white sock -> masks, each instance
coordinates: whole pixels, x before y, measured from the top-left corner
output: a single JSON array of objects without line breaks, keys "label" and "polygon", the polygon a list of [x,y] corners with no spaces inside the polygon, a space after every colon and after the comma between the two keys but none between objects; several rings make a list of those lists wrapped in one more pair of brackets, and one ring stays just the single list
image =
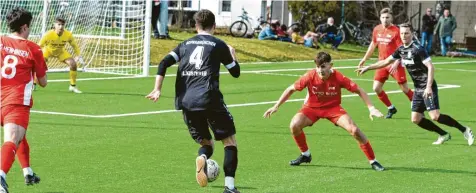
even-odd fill
[{"label": "white sock", "polygon": [[235,189],[234,182],[234,177],[226,176],[225,179],[225,186],[229,188],[230,189]]},{"label": "white sock", "polygon": [[308,150],[304,152],[302,152],[302,155],[309,157],[310,156],[310,152],[308,148]]},{"label": "white sock", "polygon": [[392,109],[395,108],[393,104],[392,105],[388,107],[388,109]]},{"label": "white sock", "polygon": [[29,167],[25,168],[23,168],[23,172],[24,176],[31,175],[33,175],[33,170]]},{"label": "white sock", "polygon": [[208,159],[206,155],[204,154],[199,155],[205,158],[206,161]]},{"label": "white sock", "polygon": [[0,176],[4,179],[6,180],[6,175],[4,171],[2,170],[0,170]]}]

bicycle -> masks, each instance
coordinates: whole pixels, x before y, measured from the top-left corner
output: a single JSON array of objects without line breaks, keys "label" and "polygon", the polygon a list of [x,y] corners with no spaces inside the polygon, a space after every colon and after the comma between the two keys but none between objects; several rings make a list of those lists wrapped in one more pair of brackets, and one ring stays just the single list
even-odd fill
[{"label": "bicycle", "polygon": [[344,20],[344,23],[339,26],[339,29],[342,30],[342,42],[340,43],[344,42],[346,38],[346,34],[349,34],[353,39],[356,43],[362,46],[366,46],[370,45],[372,36],[372,32],[369,28],[365,28],[363,27],[363,23],[364,22],[360,21],[357,22],[357,26],[351,23]]},{"label": "bicycle", "polygon": [[[290,30],[295,28],[299,28],[300,30],[300,35],[303,36],[309,31],[311,31],[315,32],[315,30],[310,30],[314,28],[309,27],[306,21],[306,16],[309,14],[301,9],[300,9],[299,13],[301,13],[301,17],[300,17],[299,21],[291,24],[288,29]],[[314,26],[315,29],[322,21],[323,20],[322,17],[318,17],[312,16],[312,18],[311,19]]]},{"label": "bicycle", "polygon": [[[234,37],[244,37],[248,34],[250,34],[248,30],[248,26],[254,26],[251,32],[252,37],[256,35],[254,34],[258,34],[261,32],[263,24],[268,25],[269,25],[269,23],[265,21],[264,22],[262,17],[257,18],[257,22],[256,24],[254,20],[248,16],[248,14],[244,8],[242,8],[242,15],[238,16],[241,19],[232,23],[229,29],[230,34]],[[237,30],[232,30],[235,29]]]}]

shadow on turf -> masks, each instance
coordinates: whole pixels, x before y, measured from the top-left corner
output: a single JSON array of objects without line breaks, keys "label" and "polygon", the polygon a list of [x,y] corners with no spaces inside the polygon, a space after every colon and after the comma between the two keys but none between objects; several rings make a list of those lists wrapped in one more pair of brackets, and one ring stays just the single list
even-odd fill
[{"label": "shadow on turf", "polygon": [[[257,190],[257,188],[244,186],[237,186],[235,187],[239,190],[243,190],[241,189],[246,190]],[[225,186],[213,185],[209,187],[215,188],[218,188],[223,189],[224,187]]]},{"label": "shadow on turf", "polygon": [[[446,174],[450,173],[457,174],[466,174],[476,176],[476,172],[457,170],[442,169],[436,168],[428,168],[408,167],[400,167],[396,166],[398,167],[385,167],[386,171],[401,171],[410,172],[431,173],[441,173]],[[314,167],[335,168],[346,169],[359,170],[373,170],[369,167],[357,167],[339,166],[329,165],[309,164],[304,164],[298,167],[304,166],[305,167]]]},{"label": "shadow on turf", "polygon": [[[139,93],[141,94],[135,93],[120,93],[104,92],[85,92],[81,94],[84,95],[111,95],[128,96],[137,96],[144,97],[148,94],[146,93]],[[159,97],[164,98],[175,98],[172,96],[166,96],[162,95]]]},{"label": "shadow on turf", "polygon": [[[161,130],[174,130],[172,131],[182,130],[186,131],[186,126],[179,126],[165,127],[159,124],[151,124],[147,122],[143,122],[127,121],[124,122],[120,121],[109,121],[106,119],[97,119],[99,124],[91,124],[91,122],[85,123],[86,122],[74,123],[62,123],[53,121],[35,120],[30,121],[30,123],[38,124],[43,125],[66,126],[71,127],[83,127],[85,126],[97,128],[108,128],[106,129],[115,128],[125,128]],[[238,133],[255,134],[263,134],[284,135],[289,136],[290,134],[287,127],[280,131],[272,131],[250,130],[239,130]],[[406,136],[398,136],[376,135],[372,135],[372,137],[384,138],[399,139],[411,139],[432,140],[424,137]],[[333,136],[352,137],[348,134],[344,132],[341,134],[315,133],[308,133],[305,135]],[[130,124],[132,123],[136,123],[138,125]]]}]

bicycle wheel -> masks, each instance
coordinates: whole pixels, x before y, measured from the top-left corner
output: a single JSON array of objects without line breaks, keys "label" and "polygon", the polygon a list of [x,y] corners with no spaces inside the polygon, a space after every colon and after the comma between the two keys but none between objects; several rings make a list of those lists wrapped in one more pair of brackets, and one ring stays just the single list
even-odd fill
[{"label": "bicycle wheel", "polygon": [[236,21],[230,26],[229,30],[230,34],[234,37],[244,37],[247,33],[248,28],[247,24],[243,21]]},{"label": "bicycle wheel", "polygon": [[371,33],[370,29],[366,28],[362,30],[360,34],[360,37],[359,37],[357,42],[362,46],[366,46],[370,45],[371,41],[372,36],[371,38],[372,31]]},{"label": "bicycle wheel", "polygon": [[344,42],[346,38],[346,34],[344,30],[341,28],[339,28],[337,33],[338,34],[336,35],[341,37],[341,41],[340,41],[339,45],[343,43]]}]

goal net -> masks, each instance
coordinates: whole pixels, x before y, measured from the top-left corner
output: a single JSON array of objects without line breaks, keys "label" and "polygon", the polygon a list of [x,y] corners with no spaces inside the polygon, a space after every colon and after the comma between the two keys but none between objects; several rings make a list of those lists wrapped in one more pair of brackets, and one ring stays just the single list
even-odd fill
[{"label": "goal net", "polygon": [[[81,51],[82,61],[77,61],[78,65],[78,70],[110,74],[131,75],[143,76],[148,74],[150,42],[150,29],[151,1],[145,0],[27,0],[0,0],[0,14],[2,22],[0,24],[0,35],[9,33],[5,18],[8,11],[16,7],[21,7],[31,12],[33,16],[30,35],[29,39],[38,43],[42,35],[47,31],[52,29],[56,17],[61,17],[66,20],[65,29],[71,31]],[[68,65],[53,58],[48,60],[47,64],[50,71],[66,71],[69,69]],[[68,45],[64,48],[74,57],[74,53],[72,47]]]}]

